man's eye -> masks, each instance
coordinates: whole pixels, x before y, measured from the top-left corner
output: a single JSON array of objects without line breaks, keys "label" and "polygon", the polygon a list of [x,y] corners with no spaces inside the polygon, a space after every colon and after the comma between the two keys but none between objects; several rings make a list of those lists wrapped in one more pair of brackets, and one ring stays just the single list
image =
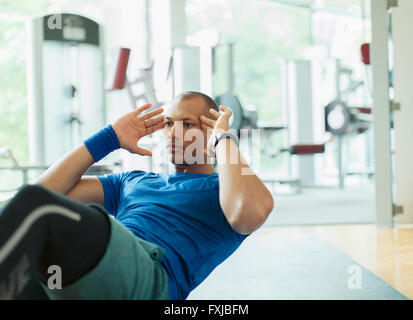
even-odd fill
[{"label": "man's eye", "polygon": [[165,123],[166,126],[170,126],[172,123],[173,122],[167,121]]},{"label": "man's eye", "polygon": [[193,125],[190,123],[184,123],[184,127],[189,127]]}]

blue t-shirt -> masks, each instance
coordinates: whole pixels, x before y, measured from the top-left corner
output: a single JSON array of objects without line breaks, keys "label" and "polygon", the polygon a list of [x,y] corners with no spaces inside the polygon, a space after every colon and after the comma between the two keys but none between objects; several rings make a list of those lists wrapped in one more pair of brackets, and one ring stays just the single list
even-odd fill
[{"label": "blue t-shirt", "polygon": [[165,251],[162,263],[167,272],[171,299],[186,299],[190,292],[200,284],[213,270],[236,250],[247,236],[239,234],[231,228],[223,212],[219,202],[219,181],[217,173],[211,174],[179,173],[168,174],[139,171],[133,171],[124,173],[101,176],[99,178],[103,185],[106,210],[110,213],[138,237],[162,247]]}]

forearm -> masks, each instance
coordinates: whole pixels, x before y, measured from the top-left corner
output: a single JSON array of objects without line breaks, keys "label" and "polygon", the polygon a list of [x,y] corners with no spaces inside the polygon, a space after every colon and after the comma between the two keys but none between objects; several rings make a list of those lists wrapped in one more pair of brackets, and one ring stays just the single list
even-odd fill
[{"label": "forearm", "polygon": [[258,224],[264,221],[273,208],[273,197],[268,189],[247,164],[233,140],[229,139],[225,139],[218,142],[216,149],[217,169],[219,174],[220,192],[220,201],[224,210],[232,215],[228,219],[237,220],[249,220],[250,224]]},{"label": "forearm", "polygon": [[84,174],[94,163],[99,161],[111,152],[120,148],[117,136],[111,125],[104,128],[86,140],[85,140],[83,145],[71,152],[61,160],[56,163],[40,176],[36,184],[40,184],[50,190],[66,195],[80,180]]},{"label": "forearm", "polygon": [[[116,121],[113,126],[109,125],[87,139],[82,146],[72,152],[51,167],[39,177],[36,183],[41,185],[53,191],[66,195],[72,190],[70,194],[79,199],[83,199],[82,194],[85,189],[94,184],[93,179],[81,179],[90,166],[98,162],[112,152],[122,148],[134,153],[145,155],[152,155],[150,151],[142,148],[138,146],[139,139],[146,135],[151,134],[164,127],[163,117],[152,118],[162,113],[163,109],[159,108],[148,113],[140,117],[139,114],[152,106],[148,104],[127,114]],[[90,194],[85,194],[86,198],[101,201],[101,184],[94,185],[100,188],[99,192]]]},{"label": "forearm", "polygon": [[68,193],[79,181],[84,174],[95,162],[92,156],[84,144],[73,151],[54,164],[37,179],[36,183],[43,186],[48,189],[64,195]]}]

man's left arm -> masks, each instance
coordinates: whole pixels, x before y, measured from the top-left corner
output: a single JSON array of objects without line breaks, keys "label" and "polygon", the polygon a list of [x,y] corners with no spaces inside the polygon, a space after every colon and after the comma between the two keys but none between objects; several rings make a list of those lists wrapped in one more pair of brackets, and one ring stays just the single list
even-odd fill
[{"label": "man's left arm", "polygon": [[[240,234],[250,234],[259,228],[265,221],[273,209],[274,205],[274,201],[271,193],[265,185],[257,176],[248,165],[242,156],[235,142],[231,139],[221,139],[216,146],[216,153],[217,167],[219,178],[219,196],[220,204],[225,215],[232,228]],[[225,132],[229,130],[229,119],[232,113],[228,108],[220,106],[220,109],[225,112],[222,114],[212,109],[210,113],[218,119],[209,121],[204,116],[202,120],[205,129],[213,128],[213,135],[221,132]],[[210,140],[209,144],[214,142]]]},{"label": "man's left arm", "polygon": [[[273,197],[268,189],[263,183],[252,171],[243,158],[235,142],[231,139],[223,139],[218,142],[216,149],[217,169],[219,177],[220,190],[219,192],[220,204],[232,228],[240,234],[250,234],[259,228],[265,221],[273,209],[274,205]],[[229,161],[230,157],[235,157],[236,161]]]}]

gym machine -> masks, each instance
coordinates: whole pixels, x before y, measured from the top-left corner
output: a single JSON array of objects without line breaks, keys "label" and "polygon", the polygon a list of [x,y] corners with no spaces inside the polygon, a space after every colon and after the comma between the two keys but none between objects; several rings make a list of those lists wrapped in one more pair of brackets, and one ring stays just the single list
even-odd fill
[{"label": "gym machine", "polygon": [[[22,175],[22,181],[21,185],[25,185],[25,184],[29,183],[29,172],[32,170],[45,170],[48,168],[45,166],[25,165],[21,165],[17,160],[13,154],[12,150],[10,146],[6,146],[1,148],[0,149],[0,159],[6,159],[10,160],[11,164],[10,166],[0,166],[0,171],[6,170],[9,171],[20,171]],[[14,189],[0,190],[0,193],[13,193],[19,190],[16,188]]]},{"label": "gym machine", "polygon": [[[281,153],[286,153],[290,156],[299,157],[300,164],[303,165],[301,169],[301,173],[295,174],[290,162],[288,168],[288,178],[260,177],[265,183],[276,184],[289,185],[294,188],[296,193],[300,192],[303,185],[313,185],[312,166],[312,162],[308,167],[308,160],[312,161],[312,156],[320,153],[324,153],[325,149],[324,144],[316,144],[312,143],[312,138],[308,138],[308,134],[305,139],[299,140],[296,139],[292,144],[289,132],[289,125],[275,125],[269,124],[259,121],[256,108],[244,108],[237,96],[233,94],[232,90],[233,86],[232,81],[233,77],[228,75],[228,92],[216,98],[217,103],[227,106],[232,110],[233,114],[232,119],[230,119],[230,127],[238,132],[242,129],[260,129],[262,141],[260,151],[271,158],[277,158]],[[272,143],[272,136],[284,132],[287,136],[286,147],[278,148]],[[293,107],[290,102],[290,105],[286,106],[284,112],[286,116],[284,120],[286,124],[290,124],[289,116]],[[301,120],[307,121],[313,116],[304,112],[297,113],[295,114],[302,116]],[[232,47],[229,53],[228,65],[232,66]],[[228,67],[229,73],[232,74],[232,67]],[[296,92],[303,94],[302,90]]]},{"label": "gym machine", "polygon": [[[338,184],[340,188],[344,187],[344,177],[347,175],[360,173],[345,171],[343,164],[343,140],[356,135],[367,133],[372,124],[371,107],[349,107],[346,102],[352,93],[365,83],[361,81],[355,81],[352,76],[352,70],[342,67],[339,60],[335,60],[335,76],[336,98],[324,107],[324,122],[326,135],[319,143],[314,143],[314,135],[315,113],[313,109],[313,93],[312,74],[313,70],[312,61],[299,61],[283,61],[283,92],[284,101],[283,106],[284,121],[287,125],[284,131],[284,139],[287,147],[282,148],[272,156],[275,157],[285,152],[289,154],[288,168],[290,179],[280,180],[279,183],[286,183],[297,186],[297,191],[300,192],[300,186],[313,187],[319,186],[315,181],[315,155],[325,153],[327,144],[337,142],[337,151]],[[373,170],[368,169],[361,173],[371,177]],[[343,80],[347,80],[348,86],[342,90],[341,86]]]},{"label": "gym machine", "polygon": [[[325,122],[325,131],[331,133],[337,142],[337,151],[338,184],[340,188],[344,188],[344,180],[346,175],[353,174],[361,174],[347,171],[344,167],[343,158],[343,145],[344,139],[349,139],[353,136],[361,134],[366,134],[371,126],[372,120],[372,111],[370,107],[352,107],[347,104],[348,96],[365,83],[362,81],[356,81],[352,79],[352,70],[341,66],[340,60],[336,60],[336,98],[332,101],[324,108]],[[341,90],[341,85],[342,77],[347,77],[347,88]],[[362,46],[362,61],[367,63],[366,52],[366,48]],[[360,172],[370,177],[374,174],[372,168],[367,168],[366,172]],[[370,147],[368,142],[366,152],[370,152],[369,147]]]},{"label": "gym machine", "polygon": [[[226,91],[222,94],[215,97],[215,101],[220,105],[226,105],[232,112],[232,116],[229,121],[231,129],[237,131],[240,138],[242,133],[240,129],[260,129],[262,141],[260,152],[264,153],[273,158],[278,156],[279,154],[288,152],[291,156],[297,156],[301,158],[300,163],[304,164],[298,174],[298,178],[277,179],[265,177],[261,177],[266,182],[271,183],[288,184],[293,186],[299,193],[301,189],[301,185],[312,185],[314,181],[312,165],[305,165],[306,162],[312,162],[312,156],[319,153],[323,153],[325,149],[323,144],[314,144],[311,137],[290,144],[290,139],[288,139],[287,146],[280,149],[273,145],[271,139],[272,135],[289,131],[288,125],[278,125],[268,124],[258,120],[258,114],[255,106],[244,107],[238,97],[234,92],[234,73],[233,69],[234,61],[234,43],[218,44],[219,41],[215,41],[209,45],[204,44],[199,46],[178,46],[173,48],[170,63],[168,79],[172,79],[173,93],[190,90],[195,91],[200,91],[212,96],[212,80],[217,68],[217,54],[218,50],[225,51],[225,61]],[[290,177],[293,175],[289,167]],[[312,121],[307,118],[302,120],[308,121]],[[286,119],[285,123],[288,123],[288,119]]]},{"label": "gym machine", "polygon": [[[106,117],[104,83],[104,60],[103,27],[96,22],[86,17],[74,14],[64,13],[37,17],[28,23],[29,52],[27,69],[28,73],[28,105],[29,149],[30,161],[33,166],[47,167],[78,145],[85,139],[99,130],[106,124]],[[92,166],[86,174],[99,174],[111,172],[110,166],[103,163]]]},{"label": "gym machine", "polygon": [[[150,108],[142,113],[143,114],[147,113],[165,104],[158,100],[153,82],[154,76],[153,77],[154,60],[149,65],[139,69],[137,69],[137,75],[133,80],[129,79],[127,72],[128,68],[131,51],[129,48],[117,48],[115,51],[114,57],[110,71],[107,76],[105,88],[106,92],[126,90],[130,104],[130,108],[133,110],[147,103],[153,104]],[[143,147],[151,149],[159,145],[160,141],[158,136],[153,134],[143,137],[140,143]],[[153,170],[152,158],[148,157],[149,167],[149,171]]]},{"label": "gym machine", "polygon": [[[131,50],[128,48],[118,48],[115,53],[115,57],[114,57],[111,70],[108,74],[107,81],[105,88],[106,91],[113,91],[126,89],[132,108],[134,109],[144,104],[148,103],[152,104],[151,110],[157,108],[163,104],[162,102],[158,101],[153,83],[153,76],[154,60],[147,66],[138,70],[138,74],[135,79],[131,80],[128,77],[127,72]],[[137,92],[136,88],[140,85],[143,85],[143,91]]]}]

